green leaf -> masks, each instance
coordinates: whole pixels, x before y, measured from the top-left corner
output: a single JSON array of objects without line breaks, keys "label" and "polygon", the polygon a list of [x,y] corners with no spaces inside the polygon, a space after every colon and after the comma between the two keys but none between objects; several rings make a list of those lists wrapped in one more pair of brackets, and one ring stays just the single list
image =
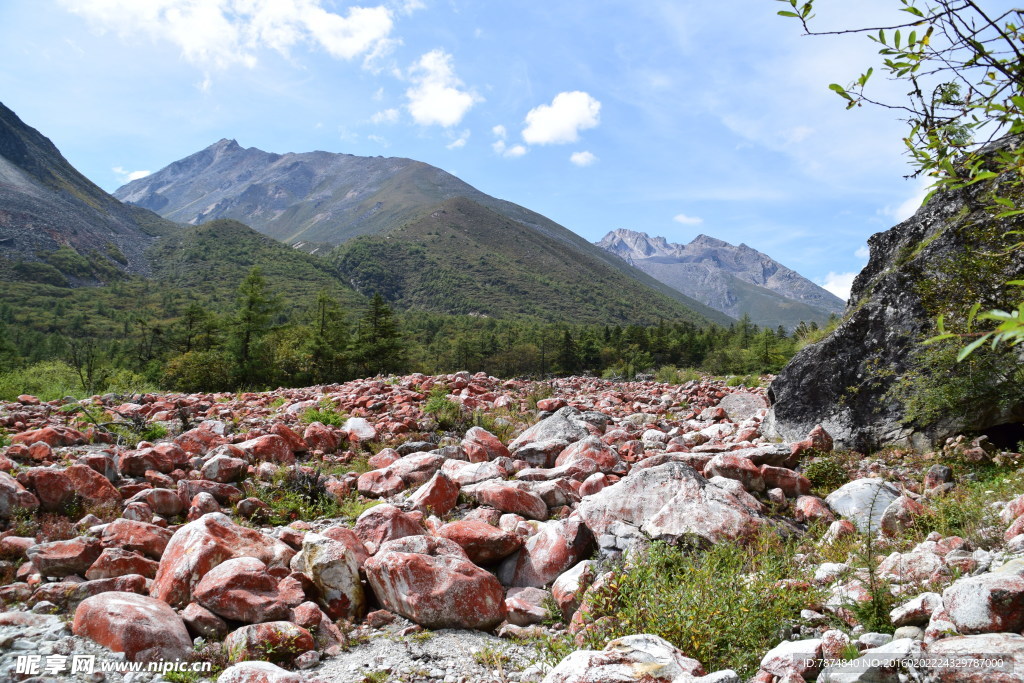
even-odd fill
[{"label": "green leaf", "polygon": [[959,362],[965,359],[975,350],[986,342],[991,335],[987,334],[980,337],[967,346],[962,349],[961,350],[958,355],[957,360]]},{"label": "green leaf", "polygon": [[779,11],[776,13],[780,16],[796,18],[801,17],[797,13],[788,11]]},{"label": "green leaf", "polygon": [[853,101],[853,99],[844,87],[836,83],[832,83],[828,87],[833,91],[848,100]]}]

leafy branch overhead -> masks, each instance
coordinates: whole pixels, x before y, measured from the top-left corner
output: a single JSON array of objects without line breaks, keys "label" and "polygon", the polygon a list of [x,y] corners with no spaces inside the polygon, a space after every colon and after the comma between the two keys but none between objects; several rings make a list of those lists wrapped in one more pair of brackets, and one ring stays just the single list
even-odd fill
[{"label": "leafy branch overhead", "polygon": [[[912,177],[924,176],[934,181],[928,199],[939,191],[961,189],[984,181],[987,211],[996,221],[1024,215],[1024,77],[1024,9],[1010,9],[996,15],[973,0],[898,0],[898,9],[908,20],[884,26],[862,26],[820,31],[814,24],[814,0],[776,0],[790,7],[777,14],[800,21],[806,36],[864,35],[879,46],[879,71],[892,80],[909,85],[906,95],[894,100],[878,98],[870,86],[876,67],[869,67],[848,85],[830,84],[829,88],[845,101],[848,109],[868,104],[894,110],[907,122],[909,128],[904,141],[914,169]],[[961,335],[974,339],[960,354],[962,359],[984,343],[1016,345],[1024,340],[1024,303],[1014,311],[972,311],[969,322],[985,321],[990,327],[954,336],[941,327],[935,341]],[[1016,279],[1006,286],[1023,286]],[[1011,249],[1023,248],[1020,242]]]}]

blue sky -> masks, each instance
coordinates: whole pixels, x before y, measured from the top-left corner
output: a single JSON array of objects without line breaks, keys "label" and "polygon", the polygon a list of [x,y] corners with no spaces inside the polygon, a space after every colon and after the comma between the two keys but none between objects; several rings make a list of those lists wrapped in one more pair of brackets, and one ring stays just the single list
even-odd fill
[{"label": "blue sky", "polygon": [[[923,194],[921,182],[903,179],[910,170],[902,153],[903,124],[888,112],[864,108],[848,112],[827,84],[849,82],[873,61],[875,49],[864,37],[801,37],[798,24],[775,15],[783,6],[771,0],[553,0],[366,0],[362,4],[328,0],[3,0],[0,7],[0,100],[54,141],[71,163],[107,191],[225,138],[276,153],[316,150],[414,158],[441,167],[489,194],[528,206],[595,242],[611,229],[628,228],[686,243],[700,233],[755,247],[845,297],[851,278],[866,262],[866,239],[912,213]],[[895,0],[819,0],[818,18],[823,29],[900,19]]]}]

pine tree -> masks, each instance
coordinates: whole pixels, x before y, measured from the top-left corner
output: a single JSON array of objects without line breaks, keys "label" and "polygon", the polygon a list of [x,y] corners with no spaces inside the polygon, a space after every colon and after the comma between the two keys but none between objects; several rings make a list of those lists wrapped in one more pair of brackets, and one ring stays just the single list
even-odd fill
[{"label": "pine tree", "polygon": [[259,357],[258,343],[272,327],[272,318],[279,308],[279,300],[270,293],[261,269],[255,265],[249,272],[239,287],[235,312],[232,322],[232,330],[230,345],[236,373],[240,384],[250,386],[269,376],[271,367]]},{"label": "pine tree", "polygon": [[308,357],[312,382],[319,384],[342,379],[344,374],[348,335],[341,306],[339,302],[328,294],[327,290],[321,290],[314,305],[312,325],[312,335],[306,349]]},{"label": "pine tree", "polygon": [[392,310],[380,294],[374,294],[368,310],[359,323],[354,344],[353,354],[355,362],[365,375],[389,374],[404,371],[407,365],[407,352],[405,343],[400,332]]}]

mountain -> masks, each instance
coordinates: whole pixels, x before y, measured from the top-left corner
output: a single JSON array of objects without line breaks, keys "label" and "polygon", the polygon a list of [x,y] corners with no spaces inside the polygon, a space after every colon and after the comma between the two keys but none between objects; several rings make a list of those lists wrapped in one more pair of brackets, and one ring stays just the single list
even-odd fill
[{"label": "mountain", "polygon": [[[331,246],[343,245],[330,258],[343,266],[343,276],[364,294],[384,288],[399,305],[443,312],[473,312],[492,316],[531,315],[550,320],[563,320],[566,310],[574,311],[572,320],[582,322],[656,322],[659,318],[728,323],[732,319],[665,285],[540,214],[486,194],[439,168],[405,158],[362,157],[324,152],[276,154],[242,147],[235,140],[224,140],[115,191],[115,197],[179,222],[193,224],[220,218],[236,219],[275,239],[320,256]],[[455,221],[437,220],[444,215]]]},{"label": "mountain", "polygon": [[0,103],[0,279],[82,285],[108,281],[129,274],[147,274],[151,271],[144,251],[161,236],[174,233],[179,227],[143,208],[122,204],[87,179],[71,166],[49,139],[24,123],[13,111]]},{"label": "mountain", "polygon": [[737,246],[702,234],[686,245],[670,243],[663,237],[652,237],[642,232],[620,229],[608,233],[597,245],[612,254],[616,255],[663,283],[715,309],[735,318],[747,314],[757,325],[773,327],[781,325],[792,330],[800,321],[823,323],[833,314],[843,314],[846,302],[764,254],[744,244]]}]

